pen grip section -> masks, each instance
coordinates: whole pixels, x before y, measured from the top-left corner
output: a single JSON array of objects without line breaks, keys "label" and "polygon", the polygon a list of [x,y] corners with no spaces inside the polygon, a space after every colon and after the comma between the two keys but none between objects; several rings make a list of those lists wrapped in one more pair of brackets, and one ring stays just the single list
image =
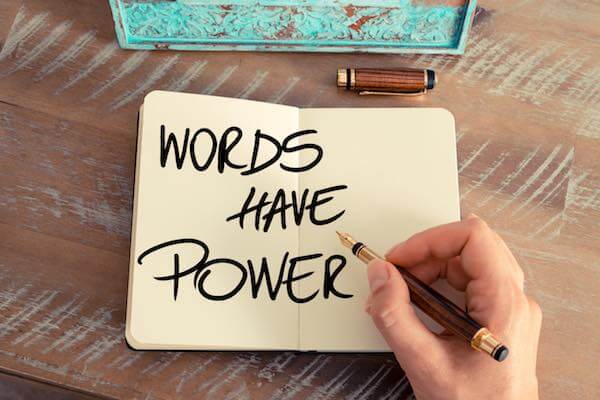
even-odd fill
[{"label": "pen grip section", "polygon": [[356,69],[354,78],[355,82],[354,90],[381,92],[413,93],[425,90],[427,83],[427,77],[426,72],[422,69],[383,70],[375,69]]},{"label": "pen grip section", "polygon": [[409,289],[411,301],[424,312],[443,327],[455,334],[464,337],[469,343],[482,327],[465,312],[457,306],[450,300],[427,285],[422,282],[404,268],[395,266],[403,276]]}]

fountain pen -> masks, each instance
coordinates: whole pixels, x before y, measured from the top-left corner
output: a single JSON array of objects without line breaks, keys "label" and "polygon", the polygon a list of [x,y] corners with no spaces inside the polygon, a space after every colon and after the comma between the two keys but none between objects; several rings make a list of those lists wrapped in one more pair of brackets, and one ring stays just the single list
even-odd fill
[{"label": "fountain pen", "polygon": [[[463,311],[450,300],[418,279],[405,268],[395,265],[396,269],[400,272],[406,282],[409,289],[411,302],[427,315],[449,331],[468,342],[472,348],[486,353],[499,362],[505,360],[509,353],[508,348],[497,340],[488,329],[482,326],[470,317],[467,312]],[[350,249],[354,255],[366,264],[375,259],[386,260],[374,252],[363,243],[355,240],[347,233],[336,232],[343,246]]]}]

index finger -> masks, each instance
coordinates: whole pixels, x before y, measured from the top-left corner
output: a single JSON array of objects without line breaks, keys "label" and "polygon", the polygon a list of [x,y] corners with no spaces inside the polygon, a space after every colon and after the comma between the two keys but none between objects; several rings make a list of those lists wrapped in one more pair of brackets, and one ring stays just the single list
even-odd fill
[{"label": "index finger", "polygon": [[477,217],[471,217],[459,222],[450,223],[429,229],[414,235],[406,241],[394,247],[386,256],[388,260],[401,266],[409,268],[433,260],[445,261],[457,256],[461,256],[461,266],[468,278],[474,280],[490,275],[496,275],[503,272],[511,273],[510,263],[503,247],[499,244],[496,236],[483,220]]}]

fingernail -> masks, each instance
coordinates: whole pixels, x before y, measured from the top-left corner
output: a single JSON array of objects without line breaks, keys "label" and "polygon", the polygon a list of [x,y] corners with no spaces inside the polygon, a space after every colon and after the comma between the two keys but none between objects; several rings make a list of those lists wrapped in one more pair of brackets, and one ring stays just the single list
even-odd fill
[{"label": "fingernail", "polygon": [[371,292],[374,292],[385,285],[389,278],[388,268],[386,262],[382,260],[374,260],[369,264],[368,271],[368,278]]},{"label": "fingernail", "polygon": [[476,214],[472,213],[469,213],[466,218],[466,219],[470,219],[479,218]]}]

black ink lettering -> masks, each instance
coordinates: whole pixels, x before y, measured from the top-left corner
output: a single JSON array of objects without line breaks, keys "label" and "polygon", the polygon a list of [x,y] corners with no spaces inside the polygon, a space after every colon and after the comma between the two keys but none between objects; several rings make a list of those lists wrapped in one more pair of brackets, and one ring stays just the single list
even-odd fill
[{"label": "black ink lettering", "polygon": [[[239,292],[245,283],[247,278],[247,272],[241,263],[230,259],[221,258],[206,262],[202,270],[197,279],[196,286],[201,295],[210,300],[217,301],[223,301],[231,298]],[[210,267],[216,264],[220,264],[231,265],[239,269],[241,273],[241,278],[237,285],[230,291],[224,294],[220,295],[211,294],[205,290],[204,285],[205,280],[207,279],[211,272]]]},{"label": "black ink lettering", "polygon": [[272,283],[267,260],[264,256],[262,259],[258,277],[256,275],[252,261],[248,259],[248,266],[249,268],[252,297],[256,299],[258,295],[263,278],[265,278],[268,294],[271,300],[275,300],[282,284],[285,271],[285,267],[289,256],[289,252],[286,252],[283,257],[280,267],[280,271],[275,285]]},{"label": "black ink lettering", "polygon": [[239,224],[241,229],[244,229],[244,220],[246,215],[255,212],[255,229],[260,231],[260,220],[261,210],[265,207],[272,203],[266,200],[268,193],[264,192],[257,204],[253,206],[250,206],[253,198],[256,191],[255,187],[252,187],[249,194],[246,199],[244,203],[240,212],[226,218],[226,223],[235,219],[239,219]]},{"label": "black ink lettering", "polygon": [[295,225],[300,226],[303,217],[305,205],[306,205],[306,201],[309,191],[308,189],[305,189],[302,194],[300,203],[298,202],[296,190],[292,192],[292,202],[294,217]]},{"label": "black ink lettering", "polygon": [[347,185],[340,185],[319,190],[313,193],[310,204],[305,204],[310,190],[305,189],[299,201],[297,191],[292,191],[291,196],[291,202],[288,203],[285,190],[280,188],[276,193],[272,202],[267,200],[269,194],[265,191],[255,205],[252,205],[256,192],[256,188],[252,187],[241,208],[241,211],[226,218],[227,222],[237,219],[241,229],[244,229],[244,223],[246,215],[255,213],[254,224],[256,231],[260,230],[261,219],[264,222],[263,231],[268,232],[272,225],[274,218],[279,217],[282,229],[287,229],[287,209],[292,208],[293,216],[295,224],[299,227],[302,222],[305,210],[309,210],[309,218],[311,222],[316,225],[324,225],[332,223],[341,217],[345,212],[345,210],[340,211],[336,214],[328,218],[323,219],[317,218],[317,210],[320,206],[329,202],[335,198],[333,196],[321,197],[328,193],[347,189]]},{"label": "black ink lettering", "polygon": [[[203,128],[196,131],[193,136],[191,141],[190,148],[192,162],[195,169],[201,172],[207,170],[214,158],[216,151],[217,143],[217,139],[215,135],[211,130],[206,128]],[[197,159],[196,148],[196,141],[200,134],[205,133],[211,138],[210,152],[204,164],[199,164]]]},{"label": "black ink lettering", "polygon": [[180,271],[179,260],[179,254],[175,252],[174,259],[173,275],[159,276],[155,276],[154,279],[161,281],[173,280],[173,288],[174,300],[177,299],[179,284],[179,280],[195,271],[204,264],[208,257],[209,250],[207,245],[201,241],[194,239],[177,239],[179,240],[168,241],[153,247],[145,251],[138,257],[137,262],[141,266],[145,257],[155,252],[164,248],[180,244],[189,243],[197,245],[202,248],[203,252],[202,258],[195,264],[182,272]]},{"label": "black ink lettering", "polygon": [[[254,135],[254,141],[250,164],[238,163],[232,160],[231,154],[241,141],[244,135],[242,129],[236,126],[230,126],[218,139],[213,131],[207,128],[198,129],[190,138],[190,128],[186,128],[182,143],[178,141],[177,136],[172,131],[167,135],[166,127],[163,123],[160,127],[160,161],[162,168],[166,167],[171,149],[174,154],[175,162],[177,169],[182,169],[189,149],[194,168],[200,172],[206,171],[217,155],[217,170],[222,174],[227,167],[237,170],[242,170],[241,175],[246,176],[258,173],[275,164],[281,157],[282,153],[288,154],[297,152],[308,151],[314,152],[314,156],[301,157],[305,165],[294,166],[287,165],[284,160],[279,164],[282,170],[290,172],[298,173],[310,170],[319,164],[323,157],[324,151],[322,147],[315,143],[304,143],[295,145],[291,143],[301,137],[319,133],[313,129],[297,131],[289,135],[281,142],[276,138],[257,129]],[[197,140],[204,133],[210,140],[210,148],[204,162],[199,162]],[[271,144],[271,154],[264,148]]]},{"label": "black ink lettering", "polygon": [[317,290],[310,295],[303,298],[296,296],[293,290],[293,282],[306,278],[313,275],[314,271],[309,272],[296,276],[294,276],[295,269],[298,263],[304,261],[310,260],[318,258],[322,256],[322,254],[313,254],[309,255],[296,257],[290,259],[290,266],[288,272],[288,279],[284,282],[287,286],[287,291],[288,295],[293,302],[300,304],[308,302],[315,298],[318,294],[319,290]]},{"label": "black ink lettering", "polygon": [[178,144],[176,135],[173,132],[169,133],[168,138],[165,143],[165,138],[166,130],[165,125],[161,125],[160,130],[160,162],[162,167],[165,168],[170,150],[172,146],[174,154],[177,169],[182,169],[187,150],[189,137],[189,128],[185,130],[184,140],[182,148],[180,149]]},{"label": "black ink lettering", "polygon": [[[154,246],[143,252],[136,260],[140,267],[147,256],[172,246],[173,260],[172,274],[152,277],[157,281],[173,281],[173,299],[177,300],[180,287],[180,280],[193,273],[193,288],[202,296],[211,301],[224,301],[232,298],[240,292],[250,276],[251,294],[254,299],[259,297],[261,285],[266,285],[266,290],[270,299],[275,301],[280,293],[282,285],[286,285],[287,293],[291,301],[299,304],[306,303],[314,299],[319,294],[320,288],[306,296],[302,297],[295,292],[294,283],[314,275],[314,270],[296,275],[298,263],[320,259],[324,254],[318,253],[289,258],[289,251],[284,253],[277,277],[271,275],[266,257],[261,258],[260,269],[256,270],[251,260],[247,260],[247,267],[238,261],[226,258],[220,258],[209,260],[209,248],[204,242],[194,239],[177,239]],[[336,282],[346,265],[346,258],[340,255],[333,255],[326,259],[323,277],[323,297],[327,299],[333,296],[344,299],[351,298],[352,294],[344,293],[336,288]],[[236,278],[230,283],[233,287],[219,290],[227,290],[226,293],[212,293],[207,290],[206,284],[212,273],[227,267],[232,267],[240,272],[239,282]],[[181,267],[181,249],[175,247],[181,244],[192,244],[200,248],[202,252],[200,259],[191,266]]]},{"label": "black ink lettering", "polygon": [[264,232],[268,232],[271,225],[272,221],[276,214],[280,214],[281,226],[284,231],[287,227],[286,222],[286,211],[292,204],[286,204],[285,192],[283,189],[279,189],[276,194],[271,208],[263,217],[265,223],[263,229]]},{"label": "black ink lettering", "polygon": [[[254,174],[270,166],[276,162],[280,158],[282,151],[281,145],[278,140],[267,134],[261,132],[260,129],[256,131],[255,136],[254,145],[250,167],[251,168],[241,173],[245,176]],[[277,152],[270,159],[264,162],[260,165],[257,165],[258,159],[259,151],[261,147],[260,143],[263,139],[266,140],[275,146]]]},{"label": "black ink lettering", "polygon": [[263,208],[271,204],[272,202],[266,200],[268,196],[268,192],[266,192],[262,194],[258,204],[258,208],[255,214],[255,221],[254,225],[256,230],[260,230],[260,224],[261,212]]},{"label": "black ink lettering", "polygon": [[[175,253],[177,254],[174,254],[174,274],[172,275],[179,276],[180,271],[179,264],[179,254]],[[178,292],[179,286],[179,279],[175,279],[173,282],[173,296],[175,302],[177,299]]]},{"label": "black ink lettering", "polygon": [[329,218],[323,219],[319,219],[316,215],[316,211],[319,206],[328,202],[335,198],[331,196],[321,199],[319,199],[319,196],[335,191],[344,190],[349,187],[345,185],[339,185],[319,190],[314,192],[311,203],[306,208],[309,212],[310,221],[317,226],[331,224],[342,216],[345,212],[345,209],[339,212],[333,216]]},{"label": "black ink lettering", "polygon": [[[323,295],[325,299],[328,299],[331,293],[337,297],[342,298],[351,298],[354,296],[351,294],[347,294],[339,292],[335,287],[335,280],[339,274],[343,269],[346,265],[346,257],[339,255],[331,255],[325,262],[325,272],[323,290]],[[331,273],[331,265],[335,260],[339,261],[339,266]]]},{"label": "black ink lettering", "polygon": [[304,150],[312,150],[316,151],[316,155],[312,161],[303,166],[295,167],[286,166],[282,162],[280,165],[282,169],[291,172],[302,172],[307,171],[315,167],[321,160],[323,156],[323,149],[319,145],[312,143],[308,143],[290,147],[288,146],[290,142],[296,138],[306,135],[319,133],[315,130],[303,130],[294,133],[285,138],[282,144],[283,151],[287,153],[291,153]]},{"label": "black ink lettering", "polygon": [[[239,143],[242,138],[243,134],[241,129],[237,127],[229,127],[224,133],[219,143],[218,168],[219,173],[223,173],[226,166],[230,167],[234,169],[241,169],[246,168],[247,164],[242,165],[236,164],[230,160],[229,155],[232,149]],[[232,133],[236,133],[236,136],[231,144],[228,144],[228,136]]]}]

